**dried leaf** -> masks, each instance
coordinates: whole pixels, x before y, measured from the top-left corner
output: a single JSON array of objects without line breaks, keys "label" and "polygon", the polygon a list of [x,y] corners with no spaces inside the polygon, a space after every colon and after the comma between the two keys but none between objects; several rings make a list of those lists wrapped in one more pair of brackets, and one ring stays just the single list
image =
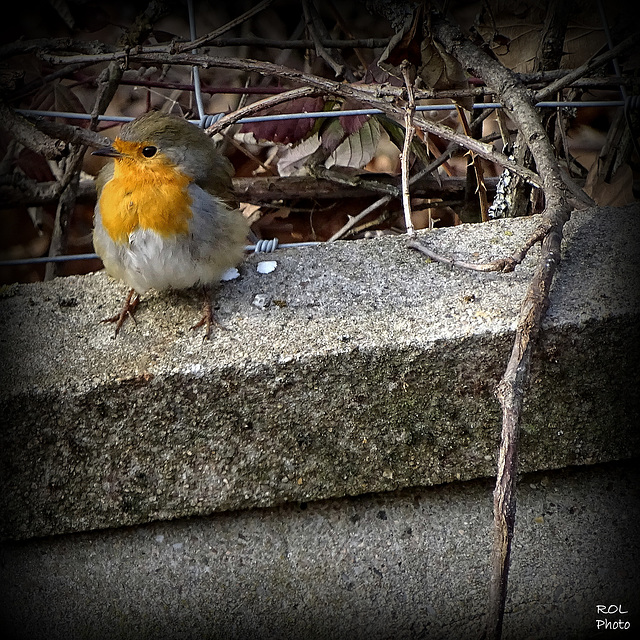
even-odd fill
[{"label": "dried leaf", "polygon": [[[370,116],[366,115],[357,115],[353,116],[340,116],[339,119],[340,124],[346,133],[350,135],[356,132],[366,123]],[[341,110],[345,111],[349,110],[362,109],[362,104],[352,100],[346,100],[342,105]]]},{"label": "dried leaf", "polygon": [[340,124],[339,119],[335,117],[321,132],[284,151],[277,163],[279,174],[284,176],[305,174],[305,167],[310,162],[318,162],[318,156],[317,151],[322,147],[325,153],[321,158],[327,157],[325,167],[337,166],[357,168],[362,168],[374,157],[382,132],[380,125],[376,118],[370,118],[353,134],[348,136]]},{"label": "dried leaf", "polygon": [[[247,123],[242,125],[239,133],[253,133],[257,140],[266,140],[286,144],[299,142],[307,137],[314,127],[316,119],[311,118],[282,120],[263,122]],[[303,97],[288,102],[268,110],[260,112],[255,115],[265,115],[314,112],[323,110],[325,103],[322,97]]]},{"label": "dried leaf", "polygon": [[53,180],[54,176],[48,163],[43,156],[25,147],[21,149],[16,160],[16,164],[24,174],[25,176],[38,182],[43,182]]},{"label": "dried leaf", "polygon": [[[61,112],[87,113],[87,111],[82,103],[73,90],[58,80],[53,83],[45,87],[35,94],[32,100],[31,108],[56,111]],[[77,126],[88,126],[88,121],[81,121],[62,118],[62,121]]]},{"label": "dried leaf", "polygon": [[381,127],[376,118],[370,118],[357,132],[351,135],[339,145],[335,151],[326,162],[327,168],[334,166],[361,168],[368,164],[374,156],[381,137]]},{"label": "dried leaf", "polygon": [[467,75],[458,61],[448,53],[444,49],[438,42],[431,40],[424,40],[422,48],[422,61],[418,73],[428,87],[438,90],[451,89],[455,89],[467,86]]},{"label": "dried leaf", "polygon": [[378,61],[375,61],[367,67],[363,81],[364,83],[371,84],[389,84],[393,86],[404,86],[404,81],[400,78],[391,74],[385,69],[379,66]]},{"label": "dried leaf", "polygon": [[86,109],[80,100],[72,90],[68,86],[61,83],[56,83],[54,88],[55,100],[55,110],[58,111],[63,112],[86,113]]},{"label": "dried leaf", "polygon": [[605,182],[604,178],[598,170],[598,162],[594,162],[585,181],[584,191],[595,201],[598,206],[611,206],[620,207],[635,202],[633,191],[633,171],[629,165],[622,165],[617,171],[609,183]]},{"label": "dried leaf", "polygon": [[[319,131],[322,147],[328,154],[336,150],[339,145],[343,142],[351,135],[358,132],[369,119],[370,115],[346,115],[331,119],[323,125]],[[361,104],[351,100],[346,100],[341,107],[342,111],[361,108]]]},{"label": "dried leaf", "polygon": [[317,151],[321,144],[319,136],[316,134],[294,146],[285,148],[277,162],[277,167],[279,175],[284,176],[297,175],[304,172],[303,169],[310,155]]},{"label": "dried leaf", "polygon": [[262,216],[262,209],[261,205],[254,204],[250,203],[240,203],[239,209],[247,221],[249,225],[251,225],[259,220]]},{"label": "dried leaf", "polygon": [[[403,150],[404,136],[404,127],[398,123],[386,117],[379,117],[380,123],[387,133],[390,139],[399,150]],[[429,160],[428,152],[424,144],[418,137],[414,137],[411,143],[411,152],[417,156],[424,165],[428,164]]]},{"label": "dried leaf", "polygon": [[322,130],[320,134],[321,144],[323,148],[330,153],[332,152],[346,139],[347,135],[338,118],[331,118],[330,120]]},{"label": "dried leaf", "polygon": [[[535,60],[539,53],[540,43],[545,20],[545,7],[536,0],[526,0],[515,3],[511,0],[492,3],[492,13],[483,12],[476,27],[477,31],[490,46],[502,64],[515,72],[529,72],[534,71]],[[574,68],[582,64],[599,50],[606,43],[598,11],[594,11],[590,3],[576,4],[576,11],[571,13],[565,38],[561,68]],[[622,16],[624,20],[624,6],[616,7],[610,4],[607,11],[612,25]]]},{"label": "dried leaf", "polygon": [[420,4],[414,11],[406,16],[402,25],[390,40],[388,45],[379,58],[378,65],[392,75],[398,78],[403,78],[399,67],[405,60],[416,67],[420,64],[421,57],[420,52],[423,35],[424,5]]}]

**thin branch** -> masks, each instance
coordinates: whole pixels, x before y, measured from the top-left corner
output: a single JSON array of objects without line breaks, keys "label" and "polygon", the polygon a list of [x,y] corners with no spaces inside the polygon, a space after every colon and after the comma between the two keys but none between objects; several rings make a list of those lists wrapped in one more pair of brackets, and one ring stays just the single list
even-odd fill
[{"label": "thin branch", "polygon": [[33,121],[36,128],[52,138],[56,138],[72,144],[80,144],[98,148],[107,146],[111,143],[110,139],[95,132],[89,129],[84,128],[52,121],[39,117]]},{"label": "thin branch", "polygon": [[241,108],[222,117],[206,129],[206,133],[211,136],[220,132],[225,128],[235,123],[241,119],[255,114],[265,109],[270,108],[279,104],[303,97],[311,96],[317,94],[317,90],[311,87],[302,87],[288,91],[260,100]]},{"label": "thin branch", "polygon": [[471,263],[450,258],[437,253],[428,248],[421,242],[415,240],[408,242],[407,246],[417,250],[433,260],[439,262],[455,267],[478,272],[500,272],[505,273],[513,271],[517,265],[521,264],[531,248],[538,242],[544,239],[549,232],[550,228],[549,224],[543,222],[511,256],[505,258],[501,258],[487,263]]},{"label": "thin branch", "polygon": [[[337,240],[346,236],[349,231],[365,217],[375,210],[388,204],[393,198],[389,195],[381,198],[365,209],[357,215],[349,219],[345,225],[328,240],[331,242]],[[434,171],[448,160],[453,154],[457,147],[452,143],[448,147],[441,155],[413,176],[411,178],[409,182],[410,186],[414,187],[429,174]],[[487,138],[499,137],[495,133]],[[492,182],[495,184],[496,180],[492,178]],[[460,182],[461,186],[464,178]],[[475,119],[472,124],[475,124]],[[448,182],[452,179],[448,179]]]},{"label": "thin branch", "polygon": [[65,37],[59,38],[41,38],[29,40],[19,40],[0,46],[0,60],[17,55],[22,55],[39,51],[53,50],[72,51],[81,52],[87,54],[97,54],[115,50],[115,48],[100,41],[89,41],[81,40]]},{"label": "thin branch", "polygon": [[392,196],[384,196],[367,207],[357,215],[349,218],[348,222],[337,232],[329,238],[328,242],[333,242],[343,237],[364,218],[371,213],[381,207],[386,205],[392,200]]},{"label": "thin branch", "polygon": [[367,179],[362,173],[352,174],[350,172],[342,170],[336,170],[332,168],[327,168],[321,164],[316,165],[311,165],[309,168],[311,175],[317,178],[324,179],[342,185],[363,188],[374,193],[378,193],[385,194],[391,197],[401,197],[402,193],[401,188],[395,184],[391,184],[379,180]]},{"label": "thin branch", "polygon": [[[240,61],[229,58],[227,65],[219,58],[201,55],[199,60],[191,58],[181,59],[185,52],[207,43],[215,37],[216,31],[192,41],[169,45],[140,46],[122,51],[73,55],[56,55],[49,53],[45,47],[29,46],[29,50],[33,50],[44,60],[52,64],[78,64],[87,65],[108,62],[113,60],[150,62],[154,63],[198,65],[206,68],[211,66],[247,69],[254,65],[260,65],[259,61],[251,60]],[[535,97],[538,101],[545,99],[562,89],[574,83],[613,86],[631,82],[630,78],[590,78],[581,80],[586,74],[598,68],[639,42],[640,34],[635,33],[617,46],[572,71],[558,70],[553,72],[514,74],[515,78],[528,83],[538,83],[553,79],[552,83],[538,91]],[[445,97],[464,97],[470,95],[483,95],[492,91],[482,87],[467,90],[445,91],[422,90],[416,93],[416,99],[423,99]],[[400,95],[403,88],[377,85],[378,95]],[[273,65],[274,69],[270,70],[252,69],[264,75],[279,75],[276,69],[280,65]],[[275,41],[268,43],[275,47],[282,43],[282,48],[286,48],[284,42]],[[306,41],[295,41],[294,45],[305,46],[310,43]],[[342,41],[334,41],[333,45],[343,44]],[[323,46],[328,46],[327,42],[321,41]],[[357,46],[358,41],[350,46]],[[346,41],[345,46],[350,42]]]},{"label": "thin branch", "polygon": [[600,55],[591,59],[579,67],[553,82],[544,88],[536,92],[535,97],[535,101],[543,101],[571,84],[575,81],[607,63],[629,49],[640,41],[640,31],[638,31],[615,47]]},{"label": "thin branch", "polygon": [[405,227],[408,235],[413,237],[415,231],[412,220],[410,199],[409,178],[409,164],[411,148],[411,143],[415,133],[413,122],[413,118],[415,113],[415,100],[413,92],[413,81],[408,61],[404,60],[401,65],[401,69],[407,92],[407,104],[405,108],[404,125],[405,123],[405,133],[401,158],[402,199],[405,222]]},{"label": "thin branch", "polygon": [[4,102],[0,101],[0,127],[10,133],[13,138],[29,149],[51,160],[58,160],[68,155],[68,149],[66,144],[60,140],[55,139],[37,129],[32,123],[9,107]]},{"label": "thin branch", "polygon": [[[547,71],[557,69],[561,64],[570,8],[569,3],[562,0],[548,0],[546,16],[538,47],[538,51],[534,60],[534,67],[536,71]],[[496,203],[501,211],[500,217],[515,217],[526,215],[530,209],[535,210],[532,200],[537,199],[540,194],[532,191],[531,186],[516,177],[505,181],[501,202]],[[522,132],[518,132],[513,147],[513,159],[520,164],[529,168],[534,168],[533,159]],[[543,127],[548,128],[552,112],[546,109],[541,115]],[[553,96],[559,100],[560,96]]]},{"label": "thin branch", "polygon": [[255,15],[261,12],[272,4],[273,0],[264,0],[236,18],[227,23],[221,27],[205,35],[186,43],[178,45],[174,45],[176,53],[181,53],[208,45],[216,38],[248,20]]},{"label": "thin branch", "polygon": [[[285,88],[270,86],[272,87],[244,86],[216,85],[208,85],[202,84],[201,89],[202,93],[211,94],[269,95],[279,94],[286,92]],[[150,80],[139,78],[134,79],[125,79],[121,80],[121,85],[167,89],[177,89],[181,91],[191,92],[195,90],[195,86],[191,83],[175,82],[164,80]]]},{"label": "thin branch", "polygon": [[415,240],[407,241],[407,246],[418,251],[432,260],[450,266],[478,272],[497,272],[512,271],[515,264],[508,258],[497,260],[493,262],[479,264],[471,263],[444,256],[433,251],[420,242]]},{"label": "thin branch", "polygon": [[[69,222],[75,208],[77,192],[77,188],[79,183],[80,169],[86,148],[82,145],[74,145],[71,154],[65,163],[65,171],[60,182],[62,189],[56,211],[55,220],[49,247],[48,257],[61,255],[66,252],[67,240],[67,230]],[[59,264],[55,262],[50,262],[46,264],[44,280],[49,281],[57,276]]]},{"label": "thin branch", "polygon": [[[369,89],[365,86],[341,83],[279,65],[251,59],[222,58],[199,54],[169,54],[165,52],[149,52],[149,47],[140,52],[134,50],[94,56],[53,56],[41,53],[42,58],[53,64],[87,61],[100,62],[117,60],[136,61],[157,64],[177,64],[196,65],[205,68],[213,67],[239,69],[270,75],[311,86],[323,91],[375,106],[397,121],[403,122],[405,116],[403,109],[377,96],[377,85]],[[460,146],[472,150],[489,160],[511,170],[536,186],[542,186],[539,177],[533,172],[518,165],[492,147],[459,133],[448,127],[417,114],[414,118],[414,124],[427,132],[454,142]]]},{"label": "thin branch", "polygon": [[79,63],[66,66],[52,73],[34,80],[21,87],[18,91],[12,93],[11,98],[12,102],[16,103],[39,90],[48,84],[59,78],[65,78],[70,76],[77,71],[78,71],[91,65],[88,63]]},{"label": "thin branch", "polygon": [[563,181],[554,152],[532,100],[531,94],[517,79],[514,74],[470,42],[457,27],[434,14],[431,23],[433,34],[464,67],[474,69],[497,94],[527,142],[542,178],[546,201],[543,222],[536,235],[546,226],[546,231],[542,244],[542,254],[521,306],[512,353],[497,391],[502,410],[502,428],[494,500],[494,539],[486,634],[488,640],[498,640],[501,636],[505,605],[516,509],[516,488],[520,419],[525,389],[528,383],[532,348],[540,330],[541,322],[549,303],[548,292],[560,258],[560,246],[563,228],[570,215],[570,208],[564,193]]},{"label": "thin branch", "polygon": [[209,42],[208,46],[224,47],[241,46],[258,47],[280,49],[306,49],[313,48],[318,41],[326,49],[343,49],[348,48],[377,49],[384,49],[388,44],[388,39],[382,38],[339,39],[333,40],[321,37],[316,41],[309,39],[284,40],[255,37],[238,37],[236,38],[217,38],[213,41]]},{"label": "thin branch", "polygon": [[118,45],[127,51],[132,48],[140,46],[151,32],[155,23],[169,11],[168,3],[163,0],[150,0],[148,4],[142,12],[138,14],[133,22],[121,35],[118,41]]},{"label": "thin branch", "polygon": [[[68,224],[75,208],[81,168],[87,146],[83,144],[72,144],[70,154],[64,165],[64,173],[60,181],[62,190],[60,194],[48,255],[51,257],[59,255],[66,251]],[[91,114],[90,130],[95,131],[99,123],[98,117],[106,110],[117,90],[125,68],[117,61],[112,61],[102,72],[98,80],[98,86]],[[167,9],[163,2],[151,0],[143,12],[139,14],[129,30],[123,33],[120,39],[120,46],[131,46],[140,42],[145,38],[153,23],[162,16]],[[46,265],[44,280],[51,280],[57,275],[59,263],[51,262]]]},{"label": "thin branch", "polygon": [[[404,109],[377,96],[376,91],[362,86],[334,81],[279,65],[250,59],[223,58],[197,54],[138,53],[133,51],[91,57],[93,62],[127,59],[156,64],[178,64],[197,65],[205,68],[214,67],[240,69],[274,76],[310,86],[322,91],[376,107],[398,122],[404,122]],[[414,124],[425,131],[473,151],[490,161],[513,171],[535,186],[543,186],[538,174],[515,163],[489,145],[459,133],[448,127],[416,113],[414,117]],[[43,56],[53,63],[69,62],[67,57]],[[72,56],[73,61],[88,60],[83,56]]]},{"label": "thin branch", "polygon": [[[487,191],[484,179],[484,174],[480,159],[475,153],[471,152],[471,162],[473,166],[476,178],[476,188],[478,195],[482,222],[488,221],[488,212],[489,206],[487,196]],[[471,136],[471,128],[463,111],[457,104],[456,110],[464,131],[466,135]]]},{"label": "thin branch", "polygon": [[[61,187],[59,181],[39,182],[28,178],[18,173],[7,176],[3,176],[0,180],[0,200],[3,208],[17,206],[37,206],[56,203],[60,197]],[[91,195],[91,199],[95,201],[95,186],[92,181],[85,181],[85,187]]]},{"label": "thin branch", "polygon": [[322,43],[322,39],[327,37],[326,30],[320,19],[315,6],[311,0],[302,0],[302,4],[305,21],[307,29],[314,43],[316,55],[325,61],[335,74],[336,78],[340,78],[344,77],[348,82],[354,82],[356,78],[343,61],[339,52],[332,54],[329,53]]},{"label": "thin branch", "polygon": [[[392,196],[388,195],[379,199],[366,208],[356,216],[350,218],[344,226],[329,239],[329,242],[345,237],[348,232],[365,217],[379,208],[385,206],[392,200]],[[447,161],[453,153],[455,147],[453,144],[435,160],[428,165],[417,174],[410,179],[409,184],[413,185],[419,180],[436,169]]]},{"label": "thin branch", "polygon": [[[240,201],[266,205],[273,202],[309,199],[318,200],[354,198],[358,199],[372,195],[371,184],[367,181],[352,181],[346,184],[307,176],[259,176],[255,177],[233,177],[234,190]],[[0,210],[20,206],[39,206],[57,203],[62,188],[58,181],[37,182],[19,174],[0,175]],[[436,179],[423,175],[416,181],[417,174],[410,178],[414,197],[440,198],[445,206],[460,199],[464,188],[464,177],[444,178],[439,184]],[[78,191],[78,200],[87,204],[95,204],[96,196],[94,179],[80,180]],[[497,178],[489,178],[487,181],[490,192],[494,192]],[[393,196],[389,194],[375,208],[383,206],[392,200]],[[394,184],[389,184],[390,188],[400,195],[400,189]]]},{"label": "thin branch", "polygon": [[357,226],[352,227],[347,234],[347,237],[354,237],[359,234],[361,234],[371,229],[375,230],[380,227],[380,225],[390,220],[395,215],[393,211],[385,210],[379,214],[376,218],[372,219]]}]

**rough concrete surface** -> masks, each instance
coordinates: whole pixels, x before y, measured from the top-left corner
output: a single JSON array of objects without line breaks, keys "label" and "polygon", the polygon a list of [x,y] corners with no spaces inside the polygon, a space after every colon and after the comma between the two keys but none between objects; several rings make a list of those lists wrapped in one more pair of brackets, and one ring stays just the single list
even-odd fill
[{"label": "rough concrete surface", "polygon": [[[225,325],[208,344],[188,328],[200,317],[198,292],[149,294],[115,341],[112,327],[98,323],[118,308],[126,288],[101,274],[5,288],[0,303],[0,410],[6,422],[0,435],[0,508],[3,537],[18,538],[111,527],[228,510],[344,496],[491,476],[501,420],[493,389],[504,372],[519,308],[539,253],[537,249],[511,274],[468,272],[431,262],[405,246],[403,238],[384,238],[277,252],[275,272],[259,275],[254,266],[265,257],[249,256],[238,280],[223,284],[217,300],[219,320]],[[528,471],[623,458],[640,454],[638,395],[638,292],[640,216],[637,207],[577,212],[567,228],[564,256],[552,293],[552,305],[537,353],[523,422],[522,469]],[[484,261],[512,253],[539,222],[538,217],[443,229],[422,236],[434,251],[467,260]]]},{"label": "rough concrete surface", "polygon": [[[7,640],[214,640],[291,640],[382,639],[480,640],[486,611],[491,533],[491,481],[479,480],[436,487],[275,508],[223,513],[206,517],[20,542],[5,542],[1,547],[2,629]],[[520,480],[515,537],[503,640],[612,640],[636,637],[640,618],[640,489],[638,460],[526,475]],[[604,623],[628,622],[630,629],[604,629]],[[598,605],[607,607],[608,615],[598,611]]]}]

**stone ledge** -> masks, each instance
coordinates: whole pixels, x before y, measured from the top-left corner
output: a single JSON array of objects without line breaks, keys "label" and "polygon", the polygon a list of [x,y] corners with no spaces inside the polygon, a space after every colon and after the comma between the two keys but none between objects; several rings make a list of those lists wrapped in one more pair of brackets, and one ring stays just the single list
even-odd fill
[{"label": "stone ledge", "polygon": [[[387,238],[276,252],[277,270],[265,276],[254,271],[258,256],[249,257],[241,269],[242,277],[220,287],[218,318],[229,330],[216,332],[209,344],[188,329],[198,317],[200,301],[197,292],[150,294],[139,308],[136,325],[129,323],[114,341],[111,328],[97,322],[117,309],[126,288],[101,274],[5,288],[0,307],[2,361],[0,407],[5,419],[0,442],[2,537],[20,538],[119,526],[229,510],[343,496],[491,476],[501,421],[494,391],[510,352],[518,309],[532,272],[537,250],[512,274],[468,273],[430,262],[406,248],[403,238]],[[638,290],[640,222],[638,207],[577,212],[567,228],[562,265],[552,291],[552,304],[537,353],[523,423],[521,469],[531,471],[624,458],[640,454],[638,387]],[[538,223],[532,218],[439,230],[424,238],[435,251],[479,262],[511,253]],[[268,302],[263,309],[251,304],[258,293]]]}]

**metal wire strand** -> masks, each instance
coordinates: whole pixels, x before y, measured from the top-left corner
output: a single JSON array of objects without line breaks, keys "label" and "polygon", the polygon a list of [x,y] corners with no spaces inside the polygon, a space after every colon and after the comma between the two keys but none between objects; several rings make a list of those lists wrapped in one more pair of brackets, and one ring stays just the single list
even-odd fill
[{"label": "metal wire strand", "polygon": [[[367,115],[378,115],[383,114],[381,109],[362,109],[276,114],[246,117],[238,120],[238,123],[249,123],[312,118],[324,118]],[[625,100],[611,100],[607,101],[543,101],[536,103],[535,107],[542,108],[612,108],[625,106]],[[38,117],[62,117],[70,119],[91,119],[89,114],[43,110],[19,109],[15,111],[25,116]],[[439,105],[421,105],[416,107],[416,111],[442,111],[455,110],[455,105],[441,104]],[[129,122],[135,118],[124,116],[105,116],[98,117],[99,121],[112,122]],[[202,119],[189,121],[200,126],[203,120],[211,124],[226,114],[220,113],[213,115],[205,115]],[[473,110],[504,108],[501,103],[477,103],[473,105]]]},{"label": "metal wire strand", "polygon": [[[49,256],[6,260],[0,261],[0,267],[7,267],[47,263],[50,262],[64,262],[78,260],[87,260],[100,259],[100,255],[93,253],[79,254],[48,257]],[[257,253],[272,253],[279,249],[306,247],[316,246],[323,243],[316,241],[289,243],[280,244],[278,238],[269,239],[257,240],[256,244],[245,246],[245,251]]]},{"label": "metal wire strand", "polygon": [[[204,110],[201,87],[199,67],[195,65],[192,68],[194,92],[197,107],[198,115],[201,120],[204,116]],[[195,14],[193,4],[193,0],[188,0],[187,4],[188,10],[190,35],[192,42],[196,39]],[[197,53],[197,49],[192,49],[193,54]]]}]

